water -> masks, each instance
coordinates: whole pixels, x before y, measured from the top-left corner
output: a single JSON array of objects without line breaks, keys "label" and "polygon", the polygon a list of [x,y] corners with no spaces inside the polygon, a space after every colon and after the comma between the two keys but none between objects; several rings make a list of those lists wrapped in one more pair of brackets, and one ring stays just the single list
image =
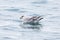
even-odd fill
[{"label": "water", "polygon": [[[60,0],[0,0],[0,40],[60,40]],[[40,21],[40,25],[30,25],[26,24],[26,25],[21,23],[20,18],[21,15],[33,15],[31,16],[35,15],[37,15],[35,14],[42,16],[44,19]]]}]

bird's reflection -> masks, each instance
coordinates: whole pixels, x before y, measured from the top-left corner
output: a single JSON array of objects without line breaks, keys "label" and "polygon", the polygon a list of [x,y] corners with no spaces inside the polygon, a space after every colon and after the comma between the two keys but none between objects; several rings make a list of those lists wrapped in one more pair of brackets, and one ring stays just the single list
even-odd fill
[{"label": "bird's reflection", "polygon": [[20,27],[26,29],[38,29],[38,30],[42,28],[42,24],[38,23],[40,24],[27,24],[23,23],[25,24],[20,24]]}]

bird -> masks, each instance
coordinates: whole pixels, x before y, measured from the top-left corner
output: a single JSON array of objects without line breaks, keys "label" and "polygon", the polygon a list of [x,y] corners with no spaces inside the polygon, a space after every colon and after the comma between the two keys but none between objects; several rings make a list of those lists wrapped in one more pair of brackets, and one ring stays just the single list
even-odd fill
[{"label": "bird", "polygon": [[23,15],[19,18],[21,19],[23,23],[28,24],[39,24],[39,21],[43,19],[41,16],[35,16],[29,17],[31,16],[25,16]]}]

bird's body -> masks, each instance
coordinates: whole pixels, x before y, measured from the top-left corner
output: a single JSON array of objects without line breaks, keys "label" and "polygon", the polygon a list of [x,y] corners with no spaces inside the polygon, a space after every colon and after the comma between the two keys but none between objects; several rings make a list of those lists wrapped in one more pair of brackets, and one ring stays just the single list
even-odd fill
[{"label": "bird's body", "polygon": [[31,17],[27,16],[28,17],[24,16],[21,16],[21,19],[23,23],[28,24],[38,24],[41,19],[44,19],[40,17],[42,16],[35,16]]}]

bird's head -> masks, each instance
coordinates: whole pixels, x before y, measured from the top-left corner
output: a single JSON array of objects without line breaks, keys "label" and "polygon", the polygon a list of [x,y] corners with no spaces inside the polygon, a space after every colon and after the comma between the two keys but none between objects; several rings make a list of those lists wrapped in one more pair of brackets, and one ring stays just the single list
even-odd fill
[{"label": "bird's head", "polygon": [[23,19],[24,16],[21,16],[20,19]]}]

